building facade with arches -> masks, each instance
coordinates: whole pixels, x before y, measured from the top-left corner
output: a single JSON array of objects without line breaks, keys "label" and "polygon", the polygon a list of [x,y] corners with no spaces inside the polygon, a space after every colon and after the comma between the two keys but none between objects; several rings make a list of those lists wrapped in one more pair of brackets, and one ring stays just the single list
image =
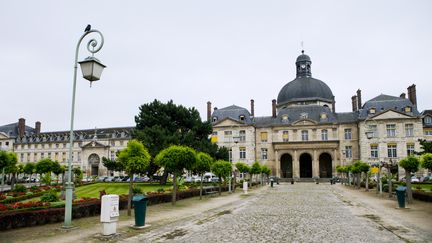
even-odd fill
[{"label": "building facade with arches", "polygon": [[[336,165],[348,165],[356,160],[360,160],[371,163],[396,163],[414,151],[420,149],[418,139],[423,138],[421,114],[417,110],[417,104],[414,84],[408,88],[408,98],[403,94],[399,96],[380,95],[362,104],[360,89],[352,98],[352,112],[335,112],[335,97],[326,83],[312,77],[312,59],[302,51],[301,55],[297,57],[295,64],[296,70],[296,78],[282,87],[276,99],[272,99],[272,109],[271,116],[255,116],[253,99],[250,110],[234,105],[220,109],[211,110],[212,102],[207,102],[207,119],[213,123],[212,141],[220,146],[228,147],[230,154],[230,160],[234,163],[241,161],[251,165],[255,160],[271,168],[273,175],[287,179],[330,178],[336,175]],[[374,129],[378,129],[372,138],[365,136]]]}]

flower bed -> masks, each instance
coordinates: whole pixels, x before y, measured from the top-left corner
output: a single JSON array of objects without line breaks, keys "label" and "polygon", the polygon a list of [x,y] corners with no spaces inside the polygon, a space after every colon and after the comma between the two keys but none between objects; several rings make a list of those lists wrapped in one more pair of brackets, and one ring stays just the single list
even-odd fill
[{"label": "flower bed", "polygon": [[412,192],[413,198],[419,200],[428,202],[432,202],[432,193],[426,192],[419,190]]},{"label": "flower bed", "polygon": [[47,186],[42,186],[44,187],[33,188],[35,189],[31,188],[30,187],[29,192],[9,192],[0,194],[0,204],[9,204],[29,199],[40,196],[45,192],[51,190],[60,191],[62,187],[58,186],[53,187]]},{"label": "flower bed", "polygon": [[[55,206],[53,207],[50,203],[34,202],[30,202],[28,203],[16,203],[12,205],[6,205],[0,204],[0,230],[5,230],[22,227],[28,227],[50,223],[60,222],[64,220],[64,205]],[[82,198],[73,201],[72,218],[79,218],[100,215],[101,203],[99,199],[93,198]],[[171,192],[152,192],[147,194],[148,199],[148,205],[171,202],[172,196]],[[177,200],[179,200],[196,196],[199,196],[199,189],[190,189],[177,193]],[[124,210],[127,206],[128,195],[120,195],[119,208]],[[227,191],[227,187],[222,187],[222,191]]]}]

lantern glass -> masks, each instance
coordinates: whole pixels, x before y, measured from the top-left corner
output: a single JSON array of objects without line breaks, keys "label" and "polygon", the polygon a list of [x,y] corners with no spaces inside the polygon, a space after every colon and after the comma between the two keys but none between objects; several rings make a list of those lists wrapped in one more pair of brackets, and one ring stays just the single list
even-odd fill
[{"label": "lantern glass", "polygon": [[96,81],[100,79],[103,70],[106,66],[102,64],[99,60],[93,57],[87,57],[84,61],[78,62],[80,63],[83,77],[84,78],[92,82],[92,81]]}]

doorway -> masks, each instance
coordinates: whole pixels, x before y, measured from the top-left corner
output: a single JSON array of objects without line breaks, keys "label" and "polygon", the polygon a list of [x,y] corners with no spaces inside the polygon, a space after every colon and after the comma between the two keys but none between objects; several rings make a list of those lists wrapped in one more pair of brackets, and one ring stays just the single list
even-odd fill
[{"label": "doorway", "polygon": [[310,154],[305,153],[300,156],[300,178],[312,178],[312,158]]}]

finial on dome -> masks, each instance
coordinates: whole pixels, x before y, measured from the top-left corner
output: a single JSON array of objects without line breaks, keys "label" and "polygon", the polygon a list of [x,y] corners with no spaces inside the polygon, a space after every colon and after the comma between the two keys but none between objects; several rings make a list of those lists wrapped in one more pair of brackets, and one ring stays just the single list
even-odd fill
[{"label": "finial on dome", "polygon": [[301,54],[304,54],[304,50],[300,51],[303,53]]}]

